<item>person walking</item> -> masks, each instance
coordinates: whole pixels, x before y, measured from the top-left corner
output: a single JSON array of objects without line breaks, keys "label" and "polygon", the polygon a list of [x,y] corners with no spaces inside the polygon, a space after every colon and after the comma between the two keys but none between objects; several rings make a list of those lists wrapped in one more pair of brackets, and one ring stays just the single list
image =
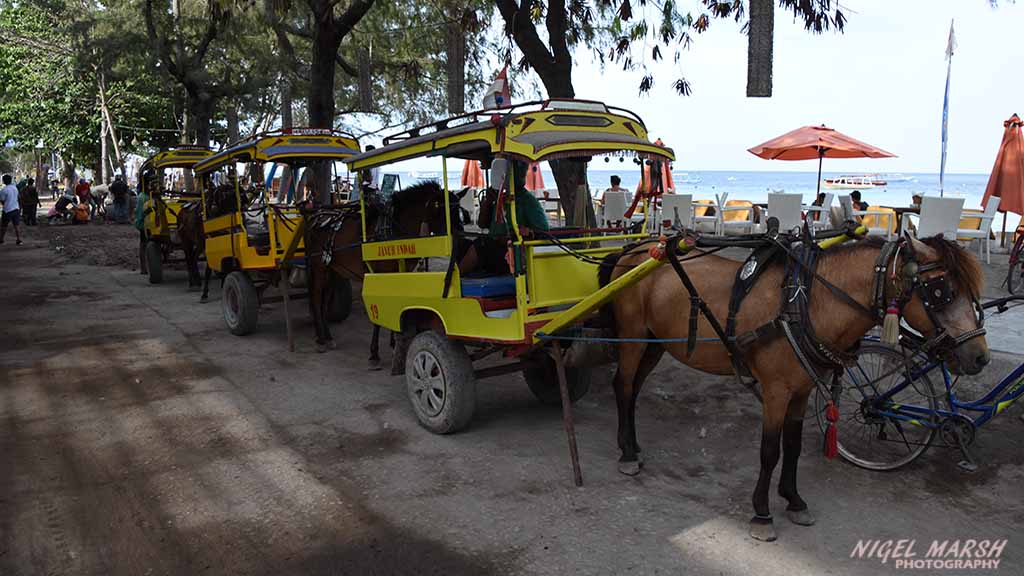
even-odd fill
[{"label": "person walking", "polygon": [[25,188],[21,192],[19,200],[20,206],[26,226],[37,226],[37,210],[41,203],[37,189],[33,178],[28,178]]},{"label": "person walking", "polygon": [[137,196],[134,218],[134,225],[140,233],[139,250],[140,273],[144,275],[148,275],[148,267],[145,252],[146,245],[148,240],[145,227],[146,205],[150,198],[149,190],[153,189],[157,187],[157,176],[152,171],[147,171],[142,178],[142,185],[140,185]]},{"label": "person walking", "polygon": [[121,175],[116,175],[114,182],[108,187],[113,198],[114,212],[114,218],[116,222],[121,223],[127,221],[127,211],[129,190],[127,185]]},{"label": "person walking", "polygon": [[12,182],[12,177],[8,173],[2,176],[3,188],[0,188],[0,202],[3,206],[3,213],[0,219],[0,244],[4,243],[4,238],[9,223],[13,226],[17,239],[16,244],[21,246],[22,242],[20,235],[20,212],[18,200],[18,189]]}]

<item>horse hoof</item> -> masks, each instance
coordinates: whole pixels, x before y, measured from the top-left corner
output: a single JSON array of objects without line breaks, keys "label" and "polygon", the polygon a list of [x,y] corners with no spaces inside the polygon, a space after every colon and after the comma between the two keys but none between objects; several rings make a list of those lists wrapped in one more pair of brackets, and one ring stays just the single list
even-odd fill
[{"label": "horse hoof", "polygon": [[618,469],[620,473],[629,476],[634,476],[638,475],[642,467],[642,463],[638,460],[623,462],[618,463]]},{"label": "horse hoof", "polygon": [[368,362],[368,370],[373,371],[378,371],[382,369],[382,364],[380,358],[370,358]]},{"label": "horse hoof", "polygon": [[806,509],[802,510],[787,510],[787,516],[792,523],[803,526],[811,526],[815,524],[816,518]]},{"label": "horse hoof", "polygon": [[327,341],[327,343],[328,347],[332,350],[336,350],[337,348],[337,343],[332,339]]},{"label": "horse hoof", "polygon": [[328,351],[328,347],[325,344],[319,343],[316,344],[316,349],[317,353],[324,353]]},{"label": "horse hoof", "polygon": [[773,542],[778,538],[771,518],[765,519],[755,518],[750,521],[749,535],[756,540],[767,542]]},{"label": "horse hoof", "polygon": [[207,303],[209,300],[207,296],[202,296],[200,299],[200,303],[203,304]]}]

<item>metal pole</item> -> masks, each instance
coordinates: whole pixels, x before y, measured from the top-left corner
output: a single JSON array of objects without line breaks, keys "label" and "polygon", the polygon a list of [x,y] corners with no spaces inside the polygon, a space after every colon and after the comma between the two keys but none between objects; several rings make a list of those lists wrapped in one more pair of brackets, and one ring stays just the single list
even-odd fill
[{"label": "metal pole", "polygon": [[563,416],[563,422],[568,441],[575,485],[579,488],[583,484],[575,432],[571,409],[571,400],[569,394],[565,372],[564,357],[560,343],[556,340],[553,345],[552,355],[555,362],[561,400]]},{"label": "metal pole", "polygon": [[822,171],[822,166],[824,151],[825,150],[819,147],[819,163],[817,179],[817,189],[815,199],[816,202],[817,198],[817,194],[820,194],[821,181]]}]

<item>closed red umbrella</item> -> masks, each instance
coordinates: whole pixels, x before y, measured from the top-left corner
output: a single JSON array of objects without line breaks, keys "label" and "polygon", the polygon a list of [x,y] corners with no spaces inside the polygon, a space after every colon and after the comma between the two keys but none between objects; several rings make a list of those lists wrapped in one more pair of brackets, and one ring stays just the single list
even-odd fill
[{"label": "closed red umbrella", "polygon": [[[665,192],[674,192],[675,187],[671,169],[668,161],[663,160],[658,162],[661,167],[661,181],[662,185],[661,190]],[[643,180],[637,186],[636,193],[644,192],[650,195],[652,182],[651,173],[651,164],[645,163],[643,170]],[[662,140],[659,138],[653,143],[659,146],[665,146]]]},{"label": "closed red umbrella", "polygon": [[806,126],[787,133],[749,149],[751,153],[765,159],[774,160],[819,160],[818,175],[818,190],[820,190],[822,159],[826,157],[833,158],[881,158],[894,157],[895,155],[876,147],[855,139],[833,129],[823,126]]},{"label": "closed red umbrella", "polygon": [[463,169],[461,177],[461,187],[471,187],[481,189],[486,187],[486,182],[479,162],[475,160],[466,160]]},{"label": "closed red umbrella", "polygon": [[1005,242],[1005,228],[1006,220],[1005,213],[1009,212],[1024,215],[1024,133],[1022,133],[1022,121],[1015,113],[1011,118],[1004,122],[1004,135],[987,186],[982,204],[985,205],[991,196],[1000,198],[999,211],[1004,213],[1003,232],[1003,242]]},{"label": "closed red umbrella", "polygon": [[528,169],[525,186],[526,189],[532,191],[545,189],[545,184],[539,163],[534,162],[530,164]]}]

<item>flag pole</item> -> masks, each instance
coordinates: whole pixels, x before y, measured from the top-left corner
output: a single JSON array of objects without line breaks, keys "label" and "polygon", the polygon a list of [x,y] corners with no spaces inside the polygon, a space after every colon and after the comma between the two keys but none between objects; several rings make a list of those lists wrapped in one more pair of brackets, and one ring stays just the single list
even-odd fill
[{"label": "flag pole", "polygon": [[951,18],[951,23],[946,51],[947,67],[947,75],[945,86],[942,117],[941,138],[940,187],[940,197],[944,195],[944,176],[946,164],[948,136],[948,115],[950,84],[951,68],[952,57],[956,46],[953,21]]}]

